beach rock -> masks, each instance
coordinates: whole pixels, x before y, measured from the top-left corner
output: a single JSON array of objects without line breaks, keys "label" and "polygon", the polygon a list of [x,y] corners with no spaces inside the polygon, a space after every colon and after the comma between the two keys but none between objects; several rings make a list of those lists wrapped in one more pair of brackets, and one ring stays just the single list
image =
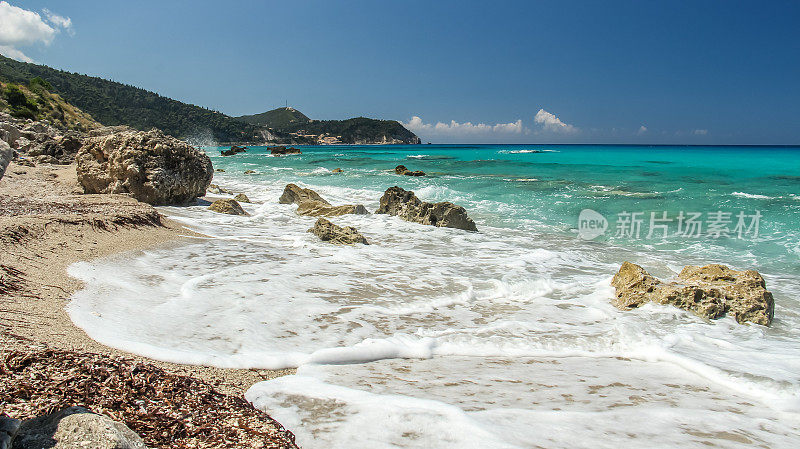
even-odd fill
[{"label": "beach rock", "polygon": [[22,423],[13,444],[14,449],[39,449],[43,448],[64,449],[90,448],[95,449],[145,449],[146,447],[142,439],[123,423],[117,422],[105,416],[93,413],[85,408],[76,406],[67,408],[52,414],[27,420]]},{"label": "beach rock", "polygon": [[207,191],[216,194],[225,194],[232,195],[234,192],[231,191],[221,187],[219,185],[215,184],[209,184]]},{"label": "beach rock", "polygon": [[28,138],[24,137],[19,137],[12,146],[16,148],[19,152],[23,153],[27,153],[31,148],[33,144]]},{"label": "beach rock", "polygon": [[440,227],[456,228],[471,231],[478,231],[474,221],[468,217],[464,208],[449,202],[430,203],[419,200],[412,191],[408,191],[396,186],[387,189],[381,198],[379,207],[375,214],[387,214],[399,217],[407,221]]},{"label": "beach rock", "polygon": [[340,168],[337,168],[333,170],[332,169],[332,173],[341,173],[344,171]]},{"label": "beach rock", "polygon": [[81,147],[84,139],[79,135],[75,133],[69,133],[65,135],[41,142],[37,142],[35,146],[30,147],[26,153],[30,156],[49,156],[57,159],[61,162],[67,164],[73,161],[75,155]]},{"label": "beach rock", "polygon": [[350,214],[367,215],[369,212],[364,205],[349,205],[333,206],[311,201],[307,201],[302,203],[298,206],[297,213],[304,216],[325,216],[330,217]]},{"label": "beach rock", "polygon": [[58,159],[58,163],[67,164],[72,162],[83,141],[83,134],[71,130],[67,131],[55,127],[46,121],[30,121],[19,119],[0,113],[0,141],[3,141],[20,153],[31,157],[40,156],[51,156]]},{"label": "beach rock", "polygon": [[247,203],[251,203],[251,202],[247,196],[243,193],[238,193],[233,199],[239,202]]},{"label": "beach rock", "polygon": [[425,173],[421,171],[417,170],[418,171],[411,171],[407,169],[404,165],[398,165],[395,169],[395,173],[397,174],[409,176],[425,176]]},{"label": "beach rock", "polygon": [[225,172],[225,170],[220,168],[215,169],[216,172]]},{"label": "beach rock", "polygon": [[325,200],[314,191],[310,189],[301,188],[294,184],[288,184],[285,188],[283,193],[279,199],[279,203],[284,204],[298,204],[297,214],[307,216],[338,216],[348,214],[367,214],[369,213],[363,205],[350,205],[334,206]]},{"label": "beach rock", "polygon": [[128,132],[134,132],[134,129],[126,125],[117,125],[115,126],[110,126],[98,128],[91,130],[87,133],[88,137],[97,137],[108,136],[121,133]]},{"label": "beach rock", "polygon": [[22,135],[21,132],[14,124],[6,122],[0,122],[0,139],[6,143],[11,147],[14,148],[17,141]]},{"label": "beach rock", "polygon": [[209,210],[220,213],[232,215],[242,215],[247,216],[249,215],[241,206],[235,199],[221,199],[213,202],[208,208]]},{"label": "beach rock", "polygon": [[21,422],[20,420],[11,418],[7,416],[0,416],[0,449],[12,449],[12,442],[18,433]]},{"label": "beach rock", "polygon": [[7,167],[13,158],[14,156],[14,152],[10,145],[6,142],[0,139],[0,180],[3,176]]},{"label": "beach rock", "polygon": [[280,204],[299,204],[306,201],[320,202],[326,205],[331,205],[314,191],[311,189],[302,188],[294,184],[289,184],[285,187],[284,191],[279,199]]},{"label": "beach rock", "polygon": [[298,154],[302,154],[301,150],[293,147],[288,148],[284,146],[276,146],[274,147],[268,147],[268,149],[272,155],[281,155]]},{"label": "beach rock", "polygon": [[253,170],[247,170],[243,172],[245,173],[244,174],[254,174],[257,172]]},{"label": "beach rock", "polygon": [[246,152],[246,147],[243,147],[234,145],[228,150],[223,150],[220,152],[222,156],[231,156],[239,153]]},{"label": "beach rock", "polygon": [[348,226],[341,227],[332,223],[328,220],[324,218],[319,218],[313,227],[307,230],[317,236],[323,241],[335,244],[353,244],[360,243],[368,245],[366,238],[358,232],[356,228]]},{"label": "beach rock", "polygon": [[35,156],[34,159],[35,160],[37,164],[51,164],[55,165],[61,163],[58,159],[53,156],[49,155],[38,155],[40,156]]},{"label": "beach rock", "polygon": [[610,283],[616,290],[616,296],[611,303],[622,310],[630,310],[651,301],[661,304],[668,304],[691,312],[708,319],[716,319],[730,314],[741,324],[750,322],[766,326],[770,325],[774,315],[774,300],[772,294],[766,290],[763,277],[756,270],[737,271],[723,265],[714,264],[701,267],[695,266],[685,266],[675,282],[663,282],[650,275],[641,266],[625,261]]},{"label": "beach rock", "polygon": [[155,205],[185,204],[205,194],[213,175],[213,169],[210,159],[203,152],[180,140],[164,135],[161,131],[155,129],[145,132],[129,130],[87,138],[76,156],[78,180],[86,193],[128,193],[140,201]]}]

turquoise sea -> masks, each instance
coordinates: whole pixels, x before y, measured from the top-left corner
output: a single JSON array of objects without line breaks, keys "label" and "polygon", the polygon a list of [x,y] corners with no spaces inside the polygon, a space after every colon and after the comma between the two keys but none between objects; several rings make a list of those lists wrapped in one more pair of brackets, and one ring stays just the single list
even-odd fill
[{"label": "turquoise sea", "polygon": [[[297,434],[302,447],[772,447],[797,447],[800,442],[800,162],[800,147],[725,147],[574,145],[420,145],[412,146],[304,146],[302,155],[271,157],[263,146],[224,158],[216,147],[205,148],[217,169],[213,183],[251,198],[246,218],[211,213],[203,203],[187,207],[165,207],[160,210],[210,238],[73,266],[69,271],[87,284],[67,307],[74,322],[102,343],[163,360],[260,369],[297,368],[297,374],[253,385],[246,397]],[[738,325],[731,317],[708,321],[668,306],[649,305],[630,312],[612,308],[610,279],[625,260],[637,263],[658,277],[674,277],[684,265],[718,263],[761,272],[775,298],[775,319],[770,327]],[[314,189],[334,205],[359,203],[374,211],[384,190],[397,184],[427,201],[450,201],[465,207],[478,226],[478,233],[418,225],[383,215],[335,217],[336,224],[356,226],[372,244],[349,247],[326,245],[306,231],[316,221],[276,202],[287,182]],[[579,215],[588,208],[607,219],[605,232],[590,237],[580,230]],[[427,173],[424,177],[397,176],[393,169],[398,164]]]}]

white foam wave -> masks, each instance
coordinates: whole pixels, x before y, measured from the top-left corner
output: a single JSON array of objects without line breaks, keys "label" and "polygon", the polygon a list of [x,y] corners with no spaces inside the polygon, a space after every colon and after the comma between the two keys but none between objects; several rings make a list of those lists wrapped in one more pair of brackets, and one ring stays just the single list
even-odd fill
[{"label": "white foam wave", "polygon": [[774,197],[767,196],[765,195],[755,194],[751,194],[743,192],[733,192],[732,195],[735,196],[743,198],[758,199],[774,199]]},{"label": "white foam wave", "polygon": [[536,153],[540,153],[544,152],[543,150],[533,149],[523,149],[521,150],[502,150],[498,151],[498,153],[503,154],[525,154]]},{"label": "white foam wave", "polygon": [[[254,203],[242,205],[252,216],[237,217],[211,213],[203,206],[159,209],[214,239],[71,266],[69,273],[86,283],[67,306],[71,318],[93,338],[111,346],[168,361],[243,368],[300,367],[298,374],[255,386],[247,396],[301,436],[304,447],[334,447],[357,442],[359,433],[367,445],[525,447],[532,428],[551,447],[580,446],[590,440],[616,447],[627,440],[613,430],[624,425],[637,435],[676,445],[699,444],[679,430],[689,422],[703,422],[704,432],[740,432],[764,446],[780,447],[789,433],[786,423],[800,410],[800,350],[796,345],[800,316],[779,309],[793,300],[791,281],[775,282],[780,317],[772,327],[741,326],[728,318],[708,323],[681,310],[652,304],[626,313],[611,307],[609,279],[621,260],[645,260],[658,276],[668,276],[685,264],[685,256],[635,252],[559,236],[534,219],[513,219],[513,226],[499,227],[480,221],[481,216],[514,217],[520,206],[482,198],[427,178],[415,192],[424,201],[452,201],[466,206],[479,222],[480,233],[418,225],[385,215],[335,217],[336,224],[354,226],[371,241],[369,246],[340,247],[322,244],[308,231],[316,218],[297,216],[294,206],[276,202],[288,181],[312,188],[334,204],[361,203],[374,210],[384,187],[383,180],[358,187],[303,184],[289,172],[260,167],[263,176],[249,177],[236,172],[221,173],[219,182],[236,192],[245,192]],[[642,413],[660,417],[668,424],[663,432],[628,423]],[[576,430],[567,436],[548,428],[561,418]],[[740,414],[765,425],[769,432],[737,420]],[[605,396],[591,390],[592,385],[610,389]],[[554,361],[545,367],[530,364],[548,358]],[[781,410],[788,418],[776,417],[769,407]],[[704,397],[696,403],[683,390]],[[342,177],[318,177],[336,184]]]}]

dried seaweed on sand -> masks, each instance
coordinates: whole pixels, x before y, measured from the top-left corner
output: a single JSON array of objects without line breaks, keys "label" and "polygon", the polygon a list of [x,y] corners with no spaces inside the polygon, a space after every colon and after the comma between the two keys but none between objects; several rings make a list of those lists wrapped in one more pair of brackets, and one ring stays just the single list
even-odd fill
[{"label": "dried seaweed on sand", "polygon": [[95,354],[46,349],[31,351],[11,351],[0,357],[0,412],[22,420],[46,414],[71,406],[79,405],[122,422],[139,434],[149,447],[170,448],[248,447],[253,448],[295,448],[294,435],[263,412],[256,409],[243,398],[220,393],[209,383],[190,377],[171,374],[155,366],[122,358],[103,356]]}]

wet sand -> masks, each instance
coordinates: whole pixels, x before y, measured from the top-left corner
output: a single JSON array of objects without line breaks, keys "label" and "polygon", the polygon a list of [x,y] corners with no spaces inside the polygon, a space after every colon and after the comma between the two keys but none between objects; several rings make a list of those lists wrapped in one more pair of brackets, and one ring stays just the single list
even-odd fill
[{"label": "wet sand", "polygon": [[100,258],[123,252],[138,251],[165,245],[179,245],[187,240],[204,237],[160,215],[153,207],[123,195],[81,195],[74,166],[42,165],[35,167],[22,166],[12,163],[0,183],[0,339],[3,351],[49,348],[129,358],[153,364],[171,373],[195,377],[216,385],[221,392],[241,396],[253,383],[294,372],[290,370],[266,370],[225,369],[177,364],[152,360],[107,347],[94,341],[72,323],[65,309],[71,294],[81,287],[81,283],[67,274],[66,269],[72,263]]}]

